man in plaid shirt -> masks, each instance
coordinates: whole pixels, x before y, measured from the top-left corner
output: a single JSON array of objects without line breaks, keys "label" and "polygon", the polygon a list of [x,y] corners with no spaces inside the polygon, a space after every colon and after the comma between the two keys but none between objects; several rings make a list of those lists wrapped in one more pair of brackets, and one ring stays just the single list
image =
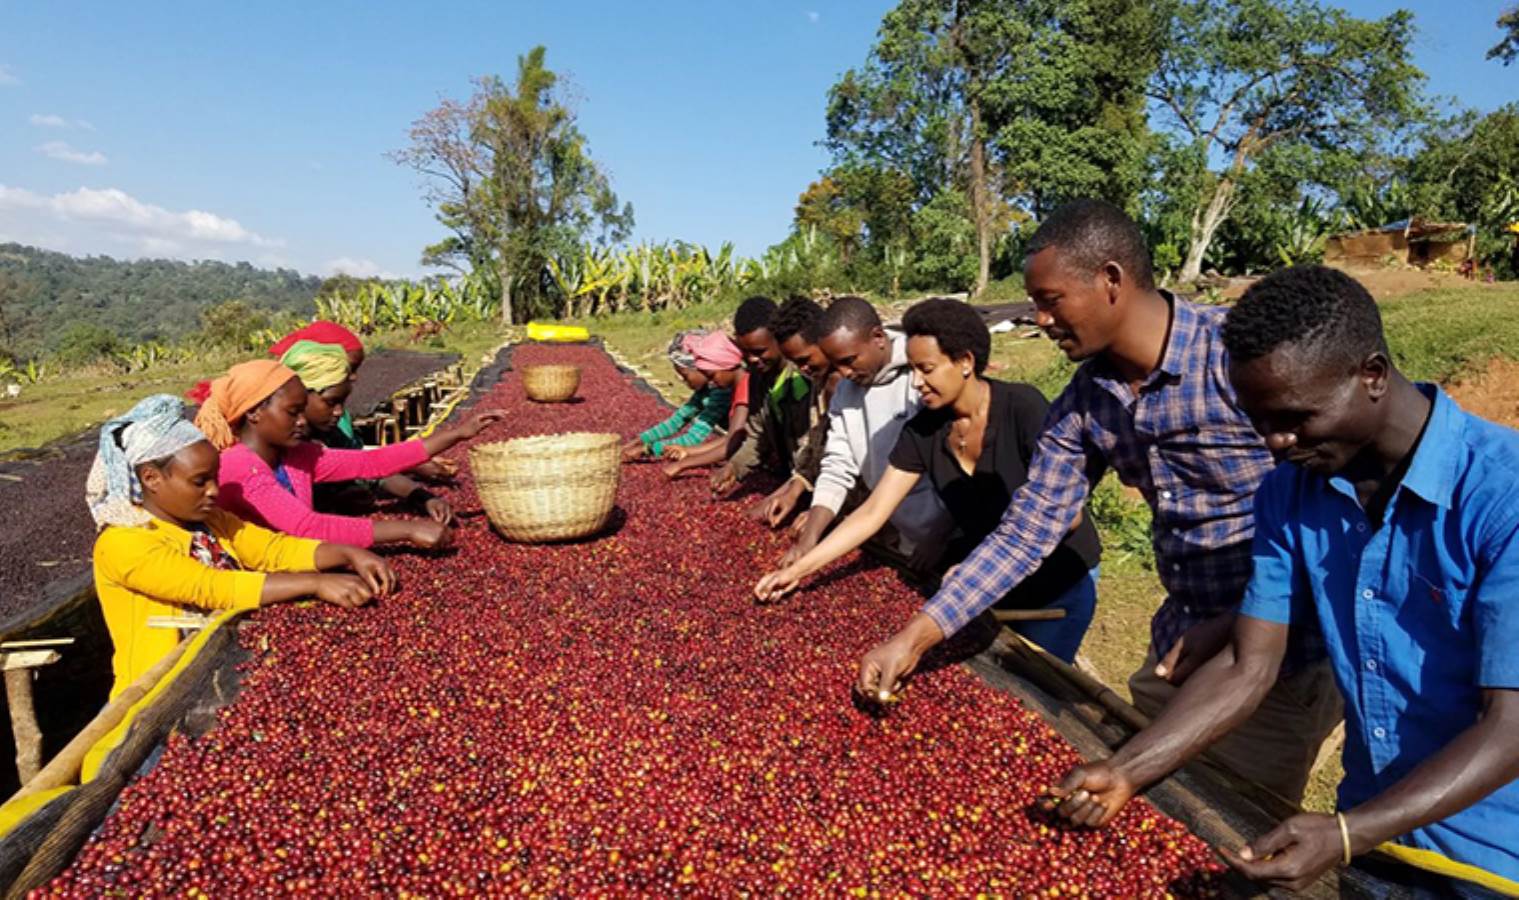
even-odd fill
[{"label": "man in plaid shirt", "polygon": [[[865,697],[887,697],[927,650],[965,626],[1036,569],[1077,521],[1092,485],[1110,468],[1145,497],[1153,512],[1152,538],[1159,575],[1168,595],[1152,620],[1149,657],[1129,681],[1135,704],[1147,715],[1155,716],[1189,674],[1224,646],[1251,570],[1252,496],[1275,462],[1235,399],[1221,337],[1224,310],[1194,305],[1155,288],[1147,249],[1136,226],[1122,211],[1102,201],[1084,200],[1059,208],[1043,223],[1028,247],[1024,276],[1042,328],[1080,368],[1051,408],[1026,484],[1016,492],[998,529],[946,578],[939,592],[893,637],[861,660],[856,687]],[[1341,702],[1323,653],[1305,637],[1295,642],[1291,663],[1255,716],[1212,750],[1214,758],[1295,802],[1300,799],[1320,744],[1341,717]]]}]

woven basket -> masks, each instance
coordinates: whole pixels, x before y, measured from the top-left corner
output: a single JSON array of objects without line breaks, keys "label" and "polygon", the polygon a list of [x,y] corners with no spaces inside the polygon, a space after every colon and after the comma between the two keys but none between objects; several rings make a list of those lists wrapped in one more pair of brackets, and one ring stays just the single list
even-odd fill
[{"label": "woven basket", "polygon": [[566,365],[539,365],[523,367],[522,378],[527,397],[531,400],[539,402],[564,402],[573,397],[579,385],[581,371],[578,366]]},{"label": "woven basket", "polygon": [[581,433],[522,438],[476,446],[469,455],[478,496],[490,521],[503,536],[512,541],[532,543],[566,540],[593,534],[604,526],[612,510],[620,477],[620,437],[615,434]]}]

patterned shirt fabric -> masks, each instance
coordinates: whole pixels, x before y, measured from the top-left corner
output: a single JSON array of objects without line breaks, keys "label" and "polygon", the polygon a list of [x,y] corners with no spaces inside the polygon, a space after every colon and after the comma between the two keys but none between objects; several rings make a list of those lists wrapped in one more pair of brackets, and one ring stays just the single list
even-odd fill
[{"label": "patterned shirt fabric", "polygon": [[738,479],[743,479],[757,467],[777,466],[782,473],[792,473],[793,462],[813,423],[809,413],[812,385],[798,370],[788,367],[773,381],[766,393],[766,402],[751,410],[746,425],[745,439],[729,461]]},{"label": "patterned shirt fabric", "polygon": [[[1226,309],[1196,305],[1163,291],[1172,308],[1171,327],[1159,366],[1140,383],[1137,395],[1102,355],[1085,362],[1052,406],[1025,484],[1017,491],[999,526],[965,561],[923,609],[947,635],[958,630],[1037,569],[1068,532],[1092,487],[1110,467],[1124,484],[1140,491],[1152,510],[1152,542],[1160,579],[1169,594],[1150,624],[1155,654],[1163,657],[1187,628],[1237,607],[1251,572],[1252,503],[1255,491],[1275,462],[1239,405],[1229,379],[1221,331]],[[1295,641],[1295,654],[1314,652]]]},{"label": "patterned shirt fabric", "polygon": [[[1268,476],[1257,497],[1254,573],[1240,613],[1277,623],[1306,624],[1321,631],[1345,705],[1344,777],[1339,790],[1340,808],[1350,809],[1388,790],[1480,719],[1484,689],[1519,690],[1519,504],[1519,433],[1466,413],[1436,387],[1420,385],[1434,405],[1404,476],[1388,501],[1380,527],[1368,519],[1351,482],[1286,464]],[[1519,784],[1516,780],[1445,819],[1417,829],[1397,841],[1519,881]]]},{"label": "patterned shirt fabric", "polygon": [[708,385],[699,389],[664,421],[640,434],[639,439],[652,455],[660,456],[665,446],[693,447],[707,439],[715,428],[726,426],[732,391]]}]

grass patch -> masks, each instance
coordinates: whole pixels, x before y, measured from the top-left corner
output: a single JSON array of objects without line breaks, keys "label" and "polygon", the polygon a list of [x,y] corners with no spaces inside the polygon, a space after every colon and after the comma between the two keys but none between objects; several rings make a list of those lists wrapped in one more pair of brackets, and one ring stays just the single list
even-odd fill
[{"label": "grass patch", "polygon": [[1500,285],[1423,291],[1379,302],[1387,337],[1396,365],[1411,379],[1445,383],[1482,367],[1494,357],[1519,358],[1519,283],[1505,283]]},{"label": "grass patch", "polygon": [[[181,394],[200,380],[221,373],[235,363],[251,358],[250,354],[231,351],[214,351],[191,361],[159,366],[147,372],[125,374],[102,365],[66,372],[33,385],[24,385],[20,397],[0,400],[0,455],[36,447],[96,426],[123,412],[143,398],[154,393]],[[407,331],[371,335],[365,342],[371,349],[390,348],[459,353],[469,369],[477,365],[481,356],[503,342],[503,331],[496,323],[470,323],[453,326],[437,337],[414,345]]]}]

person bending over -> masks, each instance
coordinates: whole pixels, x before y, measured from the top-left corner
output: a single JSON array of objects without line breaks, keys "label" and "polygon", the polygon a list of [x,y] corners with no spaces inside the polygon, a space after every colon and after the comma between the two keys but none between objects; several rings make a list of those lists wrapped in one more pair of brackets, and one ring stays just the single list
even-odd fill
[{"label": "person bending over", "polygon": [[[940,566],[956,564],[996,527],[1014,491],[1024,483],[1049,404],[1035,387],[984,378],[992,340],[982,317],[968,303],[937,297],[911,307],[902,320],[914,382],[923,406],[901,431],[885,471],[865,502],[813,549],[787,567],[763,576],[754,589],[760,601],[773,602],[796,588],[801,580],[863,543],[886,523],[894,509],[923,478],[931,485],[959,529]],[[1101,544],[1086,515],[1034,573],[997,604],[997,608],[1061,610],[1064,619],[1020,622],[1013,629],[1067,662],[1072,662],[1093,615]]]},{"label": "person bending over", "polygon": [[693,392],[690,398],[666,419],[622,445],[623,461],[666,457],[673,448],[687,449],[700,445],[716,430],[727,425],[742,362],[742,353],[724,333],[697,331],[677,332],[666,351],[676,373]]},{"label": "person bending over", "polygon": [[[180,640],[178,629],[149,627],[149,617],[183,615],[186,611],[247,609],[310,597],[348,609],[389,595],[396,585],[395,574],[383,560],[360,548],[281,535],[244,521],[217,507],[219,454],[202,432],[183,417],[179,399],[159,394],[139,402],[130,412],[103,425],[85,496],[98,531],[93,553],[95,587],[113,646],[113,698],[159,662]],[[347,568],[352,574],[330,572]]]},{"label": "person bending over", "polygon": [[367,547],[378,544],[408,543],[425,549],[446,546],[452,538],[448,527],[435,520],[383,520],[318,513],[312,506],[313,484],[362,478],[384,478],[407,469],[479,433],[502,417],[497,413],[481,413],[452,428],[438,430],[428,437],[361,451],[333,450],[306,439],[305,411],[309,393],[293,370],[270,359],[241,363],[213,382],[210,395],[194,421],[222,454],[219,468],[220,504],[229,511],[258,524],[297,536]]},{"label": "person bending over", "polygon": [[1481,887],[1462,881],[1450,885],[1457,896],[1519,895],[1519,572],[1519,433],[1464,412],[1438,386],[1409,382],[1392,363],[1375,302],[1365,288],[1343,273],[1316,266],[1280,270],[1252,286],[1229,314],[1223,336],[1239,401],[1282,464],[1265,478],[1255,501],[1254,571],[1226,648],[1191,677],[1159,718],[1107,760],[1079,766],[1050,791],[1049,805],[1071,822],[1106,825],[1135,792],[1161,778],[1247,719],[1276,685],[1292,627],[1321,633],[1345,702],[1346,734],[1337,814],[1296,814],[1226,859],[1248,877],[1299,890],[1330,868],[1389,841],[1455,861]]},{"label": "person bending over", "polygon": [[[1156,288],[1142,233],[1122,211],[1102,201],[1082,200],[1059,207],[1044,220],[1025,251],[1024,274],[1040,326],[1080,368],[1052,406],[1025,481],[1016,491],[1000,523],[897,634],[862,657],[855,686],[866,698],[889,694],[928,649],[957,631],[1036,571],[1071,530],[1091,489],[1109,467],[1150,504],[1156,569],[1167,596],[1151,620],[1149,657],[1128,683],[1136,706],[1153,718],[1187,677],[1224,645],[1251,570],[1252,498],[1274,461],[1237,400],[1229,380],[1221,332],[1224,309],[1193,304]],[[1340,719],[1339,698],[1320,643],[1305,634],[1295,643],[1279,683],[1249,722],[1211,752],[1223,765],[1295,802],[1300,797],[1323,740]]]}]

